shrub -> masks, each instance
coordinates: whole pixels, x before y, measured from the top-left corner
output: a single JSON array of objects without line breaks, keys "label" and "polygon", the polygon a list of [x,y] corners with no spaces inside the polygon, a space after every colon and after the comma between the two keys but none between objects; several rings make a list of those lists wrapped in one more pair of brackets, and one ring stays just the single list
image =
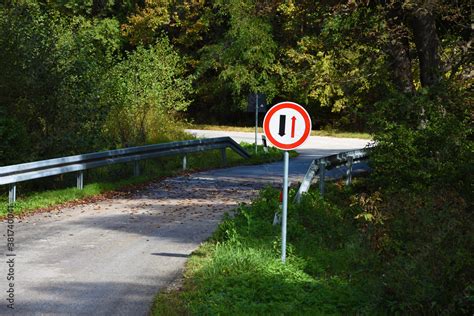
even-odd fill
[{"label": "shrub", "polygon": [[[464,292],[472,285],[474,242],[472,231],[474,220],[468,205],[472,205],[471,179],[472,169],[472,126],[469,109],[469,99],[466,92],[449,85],[441,85],[414,96],[397,95],[378,104],[378,111],[372,120],[377,145],[371,154],[371,165],[374,171],[370,179],[371,192],[380,191],[382,202],[377,205],[377,215],[384,219],[382,225],[377,225],[378,232],[384,234],[383,242],[377,243],[375,247],[384,257],[385,302],[394,310],[415,313],[456,313],[471,297]],[[373,238],[369,231],[366,237]]]},{"label": "shrub", "polygon": [[184,75],[184,65],[180,57],[174,50],[166,39],[162,39],[149,48],[139,47],[132,53],[128,53],[126,58],[112,68],[105,79],[99,102],[110,109],[104,130],[114,144],[122,146],[129,146],[164,139],[163,134],[169,135],[178,130],[173,115],[178,111],[185,110],[189,103],[188,96],[191,92],[191,77]]},{"label": "shrub", "polygon": [[11,164],[18,161],[18,156],[22,156],[26,160],[31,154],[29,151],[30,147],[28,134],[24,125],[14,118],[6,116],[0,107],[0,166]]},{"label": "shrub", "polygon": [[375,135],[374,139],[377,144],[371,154],[371,164],[374,169],[372,177],[375,186],[383,187],[385,191],[421,191],[428,187],[448,187],[462,191],[465,196],[469,195],[465,189],[469,186],[470,180],[467,174],[472,173],[472,155],[473,149],[471,116],[467,92],[451,86],[442,86],[415,96],[397,95],[377,104],[378,109],[371,120]]},{"label": "shrub", "polygon": [[[59,156],[93,150],[105,146],[100,131],[104,121],[103,109],[97,103],[98,88],[104,73],[114,62],[120,46],[120,33],[118,20],[110,19],[89,20],[82,17],[66,17],[36,1],[16,1],[4,7],[0,5],[0,70],[0,108],[9,121],[4,123],[11,135],[16,133],[12,124],[24,131],[21,137],[30,144],[29,155],[17,155],[15,162]],[[21,143],[16,137],[17,141],[10,144],[10,151],[22,152]]]}]

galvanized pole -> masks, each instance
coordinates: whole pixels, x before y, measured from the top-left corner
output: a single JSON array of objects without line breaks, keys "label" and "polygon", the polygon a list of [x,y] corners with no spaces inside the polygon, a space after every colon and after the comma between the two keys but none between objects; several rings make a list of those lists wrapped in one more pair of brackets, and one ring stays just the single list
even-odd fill
[{"label": "galvanized pole", "polygon": [[255,113],[255,154],[257,154],[257,142],[258,124],[258,93],[256,93]]},{"label": "galvanized pole", "polygon": [[347,160],[346,180],[346,185],[350,186],[352,182],[352,178],[353,162],[353,157],[349,156]]},{"label": "galvanized pole", "polygon": [[262,141],[263,149],[265,153],[268,153],[267,139],[266,139],[265,135],[262,135]]},{"label": "galvanized pole", "polygon": [[221,163],[222,165],[226,165],[227,161],[226,150],[226,148],[221,148]]},{"label": "galvanized pole", "polygon": [[84,186],[84,171],[79,171],[77,174],[76,181],[76,185],[77,189],[83,190]]},{"label": "galvanized pole", "polygon": [[288,151],[284,151],[284,173],[283,190],[283,194],[282,221],[282,247],[281,249],[282,255],[281,259],[284,264],[286,260],[286,247],[287,225],[287,218],[288,196],[288,179],[289,159],[289,155]]},{"label": "galvanized pole", "polygon": [[326,162],[322,159],[320,159],[319,162],[319,178],[320,176],[319,183],[320,195],[322,196],[324,195],[325,187],[325,180]]},{"label": "galvanized pole", "polygon": [[8,200],[10,205],[14,203],[15,203],[16,199],[16,183],[12,183],[14,184],[10,184],[9,189],[9,198]]},{"label": "galvanized pole", "polygon": [[187,155],[184,155],[182,159],[182,169],[183,171],[187,169]]},{"label": "galvanized pole", "polygon": [[139,160],[138,162],[137,160],[133,162],[133,175],[135,176],[139,176],[140,174],[140,169]]}]

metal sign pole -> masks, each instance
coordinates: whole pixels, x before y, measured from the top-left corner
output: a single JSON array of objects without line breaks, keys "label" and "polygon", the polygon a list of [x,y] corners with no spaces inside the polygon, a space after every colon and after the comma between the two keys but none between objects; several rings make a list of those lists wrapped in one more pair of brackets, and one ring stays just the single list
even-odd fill
[{"label": "metal sign pole", "polygon": [[289,159],[289,155],[288,151],[284,151],[284,170],[283,193],[283,197],[282,220],[282,247],[281,249],[282,255],[281,259],[284,264],[286,260],[286,246],[287,224],[287,217],[288,195],[288,181]]},{"label": "metal sign pole", "polygon": [[255,121],[255,154],[257,154],[257,142],[258,124],[258,92],[257,94],[256,92],[255,114],[256,112]]},{"label": "metal sign pole", "polygon": [[293,102],[285,101],[277,104],[272,107],[266,113],[263,122],[263,130],[266,137],[272,145],[284,151],[284,172],[282,202],[282,216],[281,220],[282,226],[282,230],[281,237],[282,241],[281,246],[281,259],[283,264],[285,264],[286,258],[287,226],[288,198],[288,188],[289,184],[288,180],[289,166],[289,152],[287,151],[300,147],[308,138],[311,131],[311,118],[305,109],[301,106]]}]

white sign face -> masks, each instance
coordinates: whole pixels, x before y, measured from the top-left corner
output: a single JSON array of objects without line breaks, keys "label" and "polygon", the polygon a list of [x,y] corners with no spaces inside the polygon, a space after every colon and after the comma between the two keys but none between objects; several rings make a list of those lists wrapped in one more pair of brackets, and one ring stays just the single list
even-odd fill
[{"label": "white sign face", "polygon": [[264,119],[264,132],[268,140],[276,147],[285,150],[290,150],[298,147],[304,143],[309,136],[311,131],[311,120],[308,114],[304,108],[297,104],[292,102],[282,102],[272,107],[267,113]]}]

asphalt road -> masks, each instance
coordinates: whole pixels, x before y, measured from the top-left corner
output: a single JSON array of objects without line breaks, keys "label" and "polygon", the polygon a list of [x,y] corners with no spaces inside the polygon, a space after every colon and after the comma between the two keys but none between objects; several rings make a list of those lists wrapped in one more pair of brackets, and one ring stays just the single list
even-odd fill
[{"label": "asphalt road", "polygon": [[[289,181],[294,183],[301,182],[312,160],[321,157],[350,150],[364,148],[370,141],[361,139],[311,136],[300,148],[296,149],[300,156],[290,160],[289,169]],[[275,163],[262,165],[257,167],[253,166],[244,166],[218,170],[214,170],[208,173],[202,173],[200,175],[214,179],[225,179],[229,181],[239,181],[239,179],[249,179],[254,182],[265,183],[281,183],[283,175],[283,165],[281,161]],[[199,130],[194,130],[190,129],[186,131],[200,138],[204,138],[228,136],[239,142],[255,143],[255,133]],[[325,175],[328,177],[340,177],[345,174],[345,169],[341,168],[332,170]],[[367,169],[366,164],[356,164],[353,168],[354,172]],[[261,144],[262,134],[258,133],[258,144]]]},{"label": "asphalt road", "polygon": [[[0,287],[0,315],[146,315],[157,292],[167,286],[181,274],[186,259],[214,230],[225,212],[233,209],[240,203],[250,201],[261,187],[268,184],[279,185],[283,171],[281,162],[258,166],[246,166],[208,171],[169,179],[151,184],[147,187],[128,196],[103,200],[97,203],[68,207],[55,211],[33,215],[15,222],[15,310],[8,309],[6,299],[8,265],[6,264],[5,247],[1,248],[0,254],[4,259],[0,266]],[[367,142],[363,140],[311,137],[310,141],[300,150],[301,156],[290,161],[290,178],[294,181],[301,180],[311,160],[318,156],[364,147]],[[223,133],[239,141],[254,139],[251,133]],[[222,132],[200,131],[199,135],[209,137],[222,136]],[[6,243],[7,222],[2,225],[3,237]]]}]

